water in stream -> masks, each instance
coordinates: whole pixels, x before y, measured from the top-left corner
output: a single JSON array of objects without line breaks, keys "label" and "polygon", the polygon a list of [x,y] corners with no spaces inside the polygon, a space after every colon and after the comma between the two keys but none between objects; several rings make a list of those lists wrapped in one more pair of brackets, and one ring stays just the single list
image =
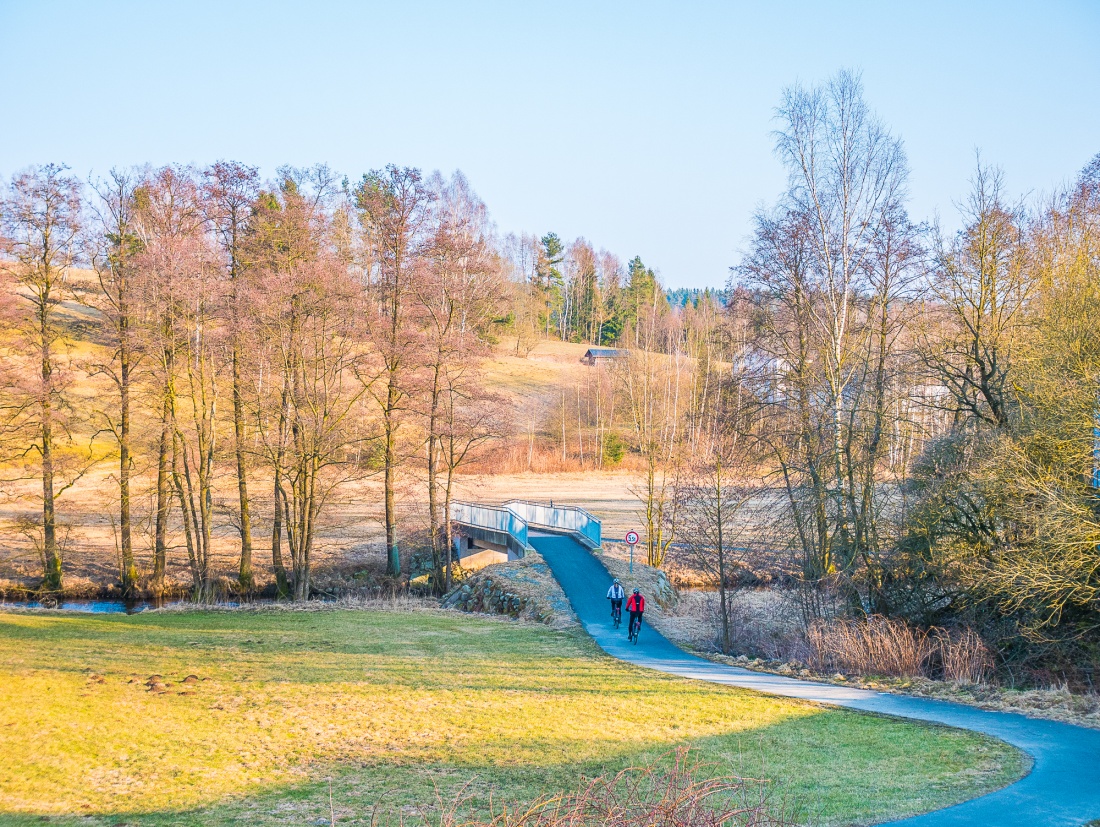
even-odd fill
[{"label": "water in stream", "polygon": [[[93,599],[28,600],[16,600],[0,599],[0,609],[8,608],[47,609],[89,613],[116,613],[135,614],[149,609],[173,606],[186,606],[191,602],[181,598],[165,599],[115,600]],[[243,604],[235,601],[223,601],[216,603],[218,607],[236,608]],[[262,599],[250,600],[247,604],[275,602],[272,599]]]}]

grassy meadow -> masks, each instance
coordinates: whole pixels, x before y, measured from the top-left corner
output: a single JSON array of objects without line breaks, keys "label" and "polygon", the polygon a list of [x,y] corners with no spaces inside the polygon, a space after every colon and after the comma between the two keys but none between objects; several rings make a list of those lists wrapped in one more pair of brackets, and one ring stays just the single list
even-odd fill
[{"label": "grassy meadow", "polygon": [[678,746],[690,746],[716,771],[768,778],[777,794],[825,824],[863,823],[955,802],[1007,783],[1026,769],[1022,756],[1004,744],[970,733],[837,710],[662,675],[611,660],[580,634],[436,611],[324,611],[150,612],[128,617],[43,613],[0,613],[0,824],[148,825],[309,824],[329,816],[329,781],[338,823],[368,823],[379,800],[388,819],[414,814],[416,806],[449,799],[468,781],[474,809],[576,786],[579,778],[657,759]]}]

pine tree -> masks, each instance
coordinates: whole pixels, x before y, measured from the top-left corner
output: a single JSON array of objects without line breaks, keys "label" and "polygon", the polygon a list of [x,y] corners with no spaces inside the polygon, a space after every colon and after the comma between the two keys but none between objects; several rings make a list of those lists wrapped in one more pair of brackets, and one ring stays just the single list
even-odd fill
[{"label": "pine tree", "polygon": [[545,312],[544,320],[546,335],[548,339],[552,318],[556,309],[560,308],[564,283],[562,272],[558,266],[564,259],[565,247],[557,233],[551,232],[542,237],[537,270],[539,281],[538,288],[542,296]]}]

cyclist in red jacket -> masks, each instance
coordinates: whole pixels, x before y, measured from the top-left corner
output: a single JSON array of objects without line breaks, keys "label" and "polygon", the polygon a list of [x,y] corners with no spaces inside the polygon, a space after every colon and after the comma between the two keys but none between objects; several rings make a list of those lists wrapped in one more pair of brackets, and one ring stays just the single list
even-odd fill
[{"label": "cyclist in red jacket", "polygon": [[636,638],[637,630],[640,629],[641,621],[645,607],[645,600],[638,588],[635,588],[626,603],[626,607],[629,614],[628,635],[632,640]]}]

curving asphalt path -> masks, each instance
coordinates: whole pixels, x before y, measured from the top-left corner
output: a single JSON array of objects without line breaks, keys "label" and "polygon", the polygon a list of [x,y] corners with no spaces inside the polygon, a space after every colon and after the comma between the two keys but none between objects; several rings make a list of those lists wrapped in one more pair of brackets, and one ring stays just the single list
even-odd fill
[{"label": "curving asphalt path", "polygon": [[1030,754],[1034,760],[1033,770],[1021,780],[1000,790],[949,808],[891,823],[908,827],[945,827],[956,825],[1023,827],[1051,825],[1078,827],[1100,816],[1100,731],[1008,713],[987,711],[952,703],[798,680],[719,664],[685,653],[650,627],[644,627],[637,646],[628,643],[624,628],[614,630],[605,596],[612,580],[602,563],[571,537],[531,533],[528,540],[543,557],[565,592],[586,630],[607,653],[630,663],[685,677],[865,711],[927,721],[980,732],[1000,739]]}]

